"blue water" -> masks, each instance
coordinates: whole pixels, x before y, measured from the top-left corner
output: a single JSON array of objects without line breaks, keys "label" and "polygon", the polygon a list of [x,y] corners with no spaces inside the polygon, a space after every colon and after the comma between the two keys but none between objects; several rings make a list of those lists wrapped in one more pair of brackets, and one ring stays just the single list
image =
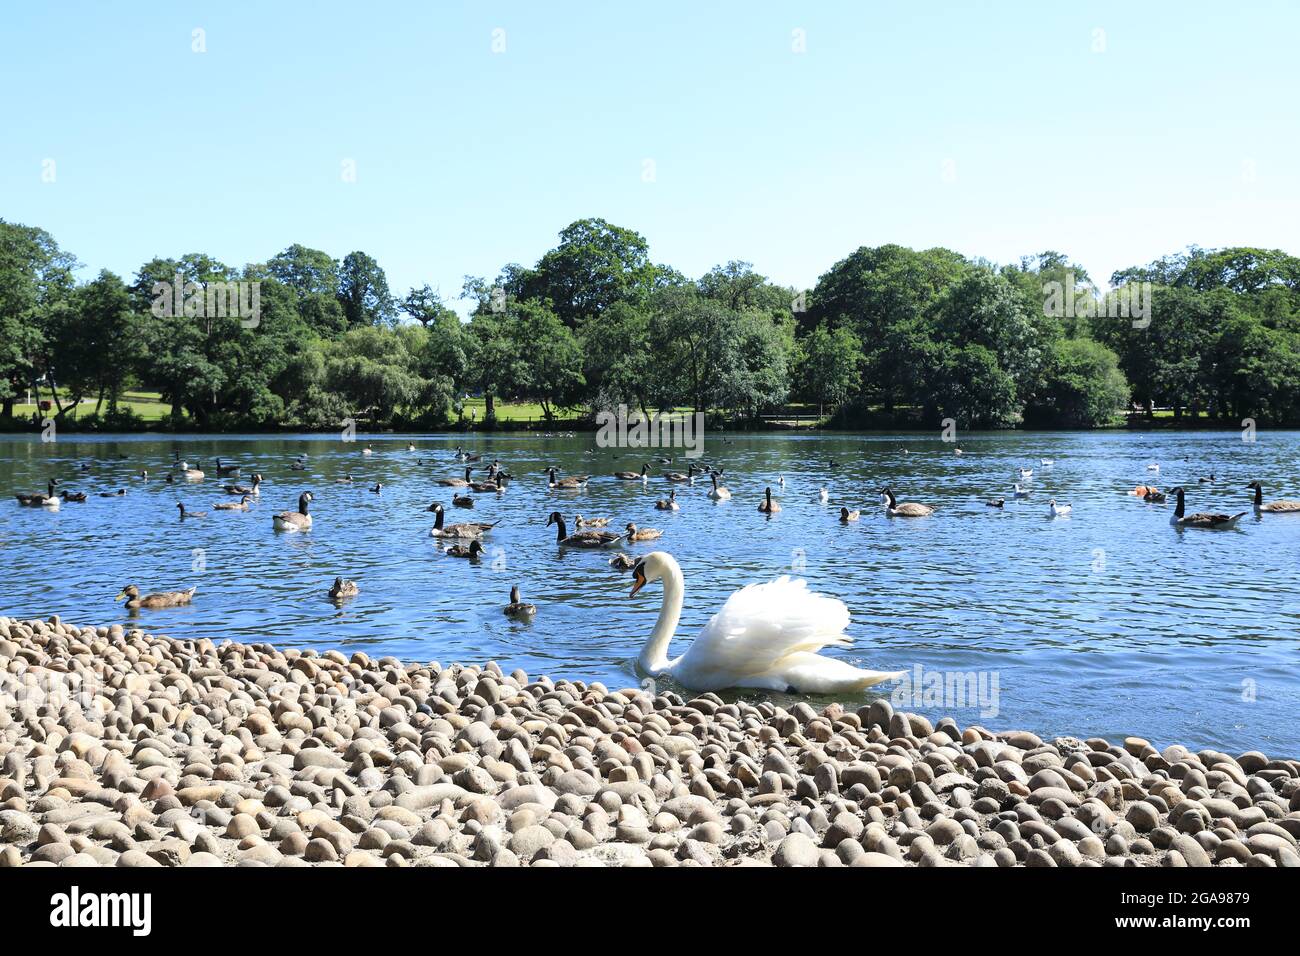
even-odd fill
[{"label": "blue water", "polygon": [[[318,436],[69,437],[47,444],[23,435],[0,439],[0,485],[8,492],[41,490],[50,475],[92,497],[52,513],[0,502],[0,615],[62,617],[81,624],[135,623],[157,634],[350,649],[425,661],[498,662],[504,667],[626,686],[639,682],[634,659],[657,614],[662,591],[655,585],[629,600],[630,578],[607,567],[607,554],[558,549],[546,519],[551,509],[611,519],[665,530],[660,542],[626,546],[629,554],[668,549],[683,565],[688,589],[680,636],[693,634],[736,587],[789,572],[793,563],[816,589],[844,600],[852,612],[854,648],[827,652],[872,668],[974,675],[997,699],[908,698],[907,709],[1000,729],[1114,738],[1134,733],[1158,743],[1300,755],[1300,515],[1246,517],[1234,532],[1178,531],[1167,524],[1173,505],[1149,505],[1128,494],[1136,484],[1189,485],[1189,509],[1248,510],[1248,480],[1263,480],[1268,497],[1300,498],[1300,433],[1262,432],[1249,444],[1237,432],[1199,433],[997,433],[963,436],[961,457],[936,437],[912,435],[709,435],[704,456],[724,468],[734,500],[714,505],[704,482],[678,487],[680,513],[653,509],[670,484],[614,481],[612,470],[638,470],[647,452],[596,448],[594,436],[386,436],[347,443]],[[451,491],[433,482],[463,472],[451,455],[459,443],[501,462],[517,477],[504,495],[477,494],[473,511],[450,508]],[[448,520],[501,520],[479,565],[446,556],[429,534],[431,501],[447,505]],[[266,477],[261,499],[248,514],[210,511],[223,496],[212,462],[216,453]],[[131,615],[112,598],[128,582],[148,591],[199,585],[193,606]],[[297,536],[272,531],[271,513],[292,508],[305,488],[314,493],[314,530]],[[929,520],[888,519],[876,493],[887,482],[901,498],[937,506]],[[176,454],[206,466],[207,480],[167,485],[161,478]],[[550,492],[543,469],[551,464],[567,474],[594,474],[586,492]],[[517,623],[501,613],[513,583],[540,609],[532,624]],[[324,598],[336,574],[358,580],[361,596],[338,610]],[[1010,490],[1019,466],[1034,468],[1030,499],[1014,500]],[[768,484],[784,508],[769,520],[755,509]],[[845,526],[836,520],[841,503],[864,510],[861,521]],[[1051,496],[1074,507],[1068,519],[1047,516]],[[209,517],[179,522],[176,501]],[[123,498],[100,499],[93,492],[128,487]],[[309,471],[291,472],[289,463],[306,453]],[[983,505],[991,495],[1008,499],[1002,511]],[[830,488],[830,505],[817,501],[822,483]]]}]

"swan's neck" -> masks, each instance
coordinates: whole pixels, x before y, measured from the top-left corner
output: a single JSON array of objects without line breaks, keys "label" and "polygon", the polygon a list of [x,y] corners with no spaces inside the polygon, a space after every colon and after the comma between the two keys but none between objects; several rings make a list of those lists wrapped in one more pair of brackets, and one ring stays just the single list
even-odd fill
[{"label": "swan's neck", "polygon": [[656,675],[668,669],[671,664],[667,654],[669,645],[678,624],[683,604],[684,580],[680,567],[673,562],[663,578],[664,599],[658,618],[649,638],[639,657],[639,664],[644,671],[651,675]]}]

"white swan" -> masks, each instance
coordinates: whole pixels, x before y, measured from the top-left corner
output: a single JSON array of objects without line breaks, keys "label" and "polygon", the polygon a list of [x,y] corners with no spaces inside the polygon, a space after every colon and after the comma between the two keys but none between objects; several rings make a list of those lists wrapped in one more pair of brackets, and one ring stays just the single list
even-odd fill
[{"label": "white swan", "polygon": [[817,653],[824,646],[849,646],[852,640],[843,633],[849,622],[849,611],[841,601],[812,593],[803,581],[784,576],[768,583],[749,585],[733,593],[681,656],[670,659],[667,652],[681,615],[685,581],[677,561],[667,552],[651,552],[634,565],[632,596],[650,581],[663,580],[664,599],[656,624],[639,657],[639,666],[651,676],[668,675],[691,689],[703,691],[744,687],[803,693],[849,693],[902,676],[905,672],[867,671]]}]

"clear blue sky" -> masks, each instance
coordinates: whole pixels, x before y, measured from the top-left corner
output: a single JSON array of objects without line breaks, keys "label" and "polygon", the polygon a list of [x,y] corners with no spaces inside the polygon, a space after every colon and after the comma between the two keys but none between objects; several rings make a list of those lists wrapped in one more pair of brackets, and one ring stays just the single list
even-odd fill
[{"label": "clear blue sky", "polygon": [[[93,271],[105,266],[128,278],[147,258],[202,251],[235,265],[264,260],[295,241],[341,256],[360,248],[379,259],[396,294],[426,281],[455,296],[464,274],[493,276],[507,262],[533,263],[573,219],[597,215],[646,235],[654,258],[694,276],[727,259],[744,259],[780,283],[806,286],[859,245],[943,246],[1002,262],[1051,247],[1072,255],[1097,278],[1187,246],[1262,245],[1300,252],[1300,127],[1296,114],[1300,5],[1289,3],[818,2],[473,3],[235,2],[29,3],[7,7],[0,28],[0,67],[7,96],[0,131],[0,217],[46,228]],[[191,52],[196,27],[205,31],[206,53]],[[806,53],[792,51],[795,29],[806,31]],[[355,160],[356,182],[342,181],[343,161]],[[55,160],[56,182],[41,182],[47,159]],[[493,30],[504,29],[505,51],[493,53]]]}]

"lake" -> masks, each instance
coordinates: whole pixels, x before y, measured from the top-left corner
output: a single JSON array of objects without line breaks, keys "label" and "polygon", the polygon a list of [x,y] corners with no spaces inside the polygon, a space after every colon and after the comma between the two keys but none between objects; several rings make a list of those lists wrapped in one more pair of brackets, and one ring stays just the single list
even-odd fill
[{"label": "lake", "polygon": [[[0,436],[2,616],[63,618],[84,625],[132,624],[169,636],[352,650],[424,661],[482,663],[626,687],[640,681],[634,662],[659,610],[663,590],[654,584],[629,600],[630,577],[607,566],[608,553],[557,549],[550,511],[599,516],[665,530],[658,542],[623,546],[632,555],[662,548],[679,559],[687,580],[686,604],[674,654],[737,587],[792,571],[850,607],[854,648],[825,652],[862,666],[920,673],[921,683],[905,709],[998,729],[1029,729],[1043,736],[1143,736],[1155,743],[1300,756],[1300,515],[1247,515],[1234,531],[1176,530],[1167,523],[1174,505],[1145,504],[1130,493],[1140,483],[1189,487],[1188,510],[1249,510],[1248,480],[1262,480],[1267,498],[1300,498],[1300,433],[1260,431],[1252,444],[1237,433],[987,433],[961,436],[961,457],[935,435],[708,434],[704,457],[724,469],[732,501],[711,503],[706,480],[678,487],[679,513],[654,510],[672,484],[615,481],[610,473],[681,454],[681,450],[596,449],[594,435],[363,435],[353,444],[326,436],[69,436],[47,444],[32,436]],[[451,491],[433,482],[464,472],[452,456],[457,445],[501,462],[516,478],[503,495],[475,493],[473,510],[451,508]],[[448,520],[500,520],[478,565],[449,557],[429,535],[434,500],[447,506]],[[222,495],[213,460],[217,454],[265,477],[260,499],[249,512],[212,512]],[[147,592],[199,585],[193,606],[132,615],[112,599],[129,582]],[[18,506],[11,493],[41,491],[51,475],[91,497],[52,513]],[[270,514],[293,508],[301,490],[313,492],[314,529],[304,535],[274,532]],[[887,483],[900,499],[935,505],[931,519],[889,519],[877,494]],[[177,454],[206,468],[207,480],[168,485],[162,477]],[[550,492],[544,468],[553,464],[564,474],[593,474],[585,492]],[[533,623],[518,623],[501,613],[514,583],[539,610]],[[357,580],[360,596],[337,609],[324,596],[336,574]],[[1028,499],[1013,499],[1012,485],[1019,467],[1033,467]],[[769,519],[755,509],[768,484],[784,508]],[[840,504],[863,509],[860,522],[839,524]],[[1070,517],[1050,518],[1050,497],[1074,506]],[[983,701],[953,696],[960,686],[985,689]],[[208,517],[178,521],[177,500]],[[935,697],[932,673],[951,687],[947,698]],[[305,473],[288,467],[297,454],[307,455]],[[124,488],[124,498],[97,498],[95,492]],[[992,496],[1006,497],[1003,510],[983,504]],[[886,683],[855,700],[891,693]]]}]

